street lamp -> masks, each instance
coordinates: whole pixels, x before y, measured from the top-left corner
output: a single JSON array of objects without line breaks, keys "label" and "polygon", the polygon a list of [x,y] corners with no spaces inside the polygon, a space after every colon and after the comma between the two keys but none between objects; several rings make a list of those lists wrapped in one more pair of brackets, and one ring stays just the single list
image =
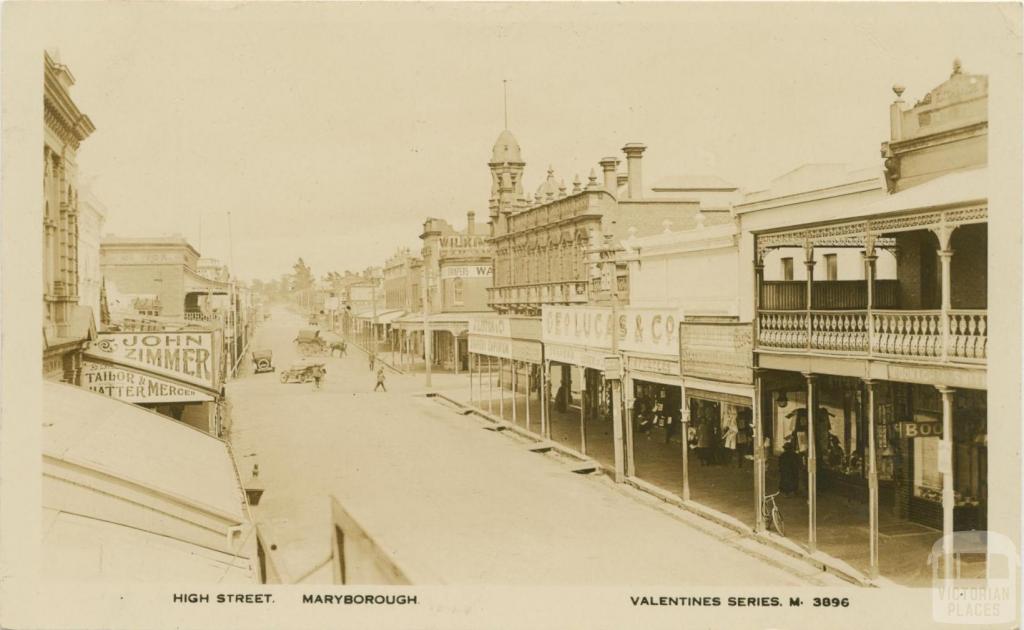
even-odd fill
[{"label": "street lamp", "polygon": [[612,391],[614,478],[616,482],[621,483],[625,477],[624,456],[624,427],[622,421],[621,387],[623,374],[622,361],[619,352],[619,293],[617,269],[619,254],[625,250],[615,244],[612,234],[604,234],[600,241],[595,233],[591,231],[590,240],[591,247],[585,251],[598,272],[597,277],[593,278],[592,287],[598,287],[597,295],[601,296],[602,300],[611,299],[611,356],[606,358],[604,374],[606,380],[610,383]]}]

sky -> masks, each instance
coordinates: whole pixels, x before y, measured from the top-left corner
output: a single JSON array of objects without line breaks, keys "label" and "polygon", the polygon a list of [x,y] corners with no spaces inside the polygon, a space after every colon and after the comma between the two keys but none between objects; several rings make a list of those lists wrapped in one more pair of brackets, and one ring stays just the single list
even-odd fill
[{"label": "sky", "polygon": [[879,145],[887,136],[892,84],[904,84],[909,105],[947,78],[956,57],[966,72],[979,73],[1019,52],[1014,35],[1015,10],[998,5],[768,4],[284,4],[84,3],[45,6],[45,48],[56,48],[76,79],[71,96],[97,127],[79,150],[80,178],[107,207],[106,233],[127,236],[184,235],[207,256],[221,258],[243,279],[280,277],[301,255],[317,275],[381,264],[401,245],[418,250],[423,219],[437,216],[463,227],[469,210],[485,222],[490,188],[488,158],[503,124],[503,79],[509,86],[509,126],[522,146],[527,191],[538,187],[550,165],[569,184],[577,173],[583,181],[604,155],[624,158],[620,148],[627,142],[644,142],[644,184],[672,175],[717,174],[750,191],[802,164],[821,161],[880,166]]}]

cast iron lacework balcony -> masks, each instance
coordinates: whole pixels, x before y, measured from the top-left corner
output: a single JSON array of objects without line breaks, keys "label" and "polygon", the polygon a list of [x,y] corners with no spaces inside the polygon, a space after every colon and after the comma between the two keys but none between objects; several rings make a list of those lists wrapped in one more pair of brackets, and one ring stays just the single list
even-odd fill
[{"label": "cast iron lacework balcony", "polygon": [[[757,236],[758,282],[757,349],[763,351],[806,352],[912,362],[985,365],[987,358],[987,259],[986,206],[866,220]],[[789,250],[783,255],[802,260],[813,276],[815,247],[832,249],[848,247],[864,252],[865,280],[762,281],[766,256],[773,249]],[[896,279],[875,279],[875,262],[881,252],[890,252],[896,264]]]}]

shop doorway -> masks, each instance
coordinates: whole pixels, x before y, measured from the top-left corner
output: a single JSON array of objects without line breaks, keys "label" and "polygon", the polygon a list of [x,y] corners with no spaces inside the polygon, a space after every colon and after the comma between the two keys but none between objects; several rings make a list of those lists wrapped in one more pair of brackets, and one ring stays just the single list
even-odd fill
[{"label": "shop doorway", "polygon": [[637,477],[662,489],[679,495],[683,494],[683,448],[685,439],[682,434],[681,415],[681,386],[632,378],[633,401],[630,415],[633,435],[633,454],[635,473]]}]

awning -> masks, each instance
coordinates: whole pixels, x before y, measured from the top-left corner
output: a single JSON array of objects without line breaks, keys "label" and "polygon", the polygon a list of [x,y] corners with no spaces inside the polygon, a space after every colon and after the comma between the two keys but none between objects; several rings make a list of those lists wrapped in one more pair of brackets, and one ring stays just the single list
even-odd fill
[{"label": "awning", "polygon": [[47,524],[43,537],[44,557],[52,560],[44,569],[49,576],[61,578],[87,574],[110,580],[143,581],[161,579],[165,572],[164,561],[172,561],[174,575],[202,580],[212,578],[211,563],[232,579],[253,582],[257,577],[245,530],[251,527],[239,476],[226,443],[199,430],[154,412],[70,385],[49,382],[43,383],[43,507]]},{"label": "awning", "polygon": [[890,195],[865,207],[865,214],[872,215],[950,206],[958,206],[987,203],[989,187],[989,176],[987,168],[983,167],[947,174],[900,192]]},{"label": "awning", "polygon": [[378,314],[376,319],[378,324],[385,324],[389,325],[404,315],[406,311],[400,310],[393,310]]},{"label": "awning", "polygon": [[231,283],[213,280],[205,277],[191,270],[186,268],[184,276],[184,293],[197,293],[228,294],[230,291]]}]

